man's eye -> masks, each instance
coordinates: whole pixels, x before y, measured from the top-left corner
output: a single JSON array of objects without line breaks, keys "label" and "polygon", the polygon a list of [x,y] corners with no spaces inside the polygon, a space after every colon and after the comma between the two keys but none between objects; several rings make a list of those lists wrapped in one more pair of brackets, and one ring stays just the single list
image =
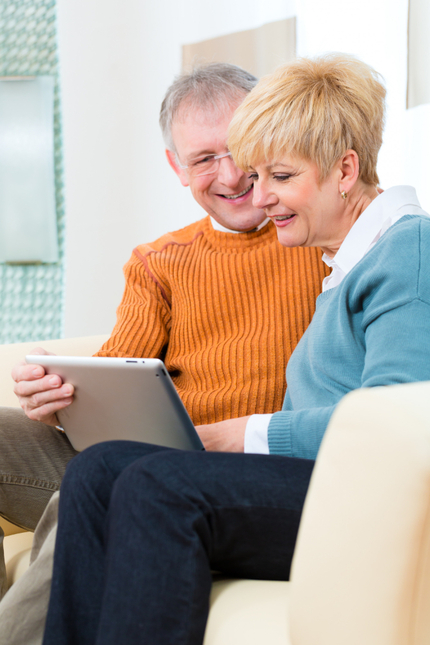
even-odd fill
[{"label": "man's eye", "polygon": [[196,166],[198,166],[205,163],[210,162],[213,160],[213,154],[211,157],[210,155],[208,156],[194,160],[191,165]]}]

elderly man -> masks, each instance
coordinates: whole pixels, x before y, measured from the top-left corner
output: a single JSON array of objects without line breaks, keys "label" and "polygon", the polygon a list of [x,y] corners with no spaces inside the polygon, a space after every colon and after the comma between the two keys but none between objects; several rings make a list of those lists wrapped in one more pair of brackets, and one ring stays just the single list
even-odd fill
[{"label": "elderly man", "polygon": [[[166,143],[167,160],[184,186],[189,186],[193,196],[208,216],[184,229],[165,235],[154,243],[137,246],[125,268],[126,287],[117,315],[117,322],[110,338],[96,355],[103,356],[162,357],[196,426],[250,415],[249,426],[258,414],[270,413],[281,407],[285,386],[285,368],[289,357],[310,321],[326,270],[316,249],[287,249],[278,244],[275,227],[252,205],[253,185],[247,175],[235,166],[226,146],[227,130],[234,111],[257,81],[253,76],[233,65],[213,64],[178,78],[168,90],[161,109],[160,121]],[[73,388],[56,377],[45,376],[42,368],[21,364],[14,368],[15,391],[25,412],[5,408],[0,411],[0,515],[24,527],[34,529],[54,491],[59,488],[66,464],[76,454],[63,434],[56,430],[56,412],[73,402]],[[254,438],[244,449],[255,452]],[[229,437],[226,431],[224,449],[229,450]]]}]

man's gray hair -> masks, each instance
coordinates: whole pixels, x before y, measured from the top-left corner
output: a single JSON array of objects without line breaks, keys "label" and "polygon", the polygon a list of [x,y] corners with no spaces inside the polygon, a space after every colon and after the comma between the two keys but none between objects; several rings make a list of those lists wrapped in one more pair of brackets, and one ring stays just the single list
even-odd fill
[{"label": "man's gray hair", "polygon": [[204,108],[209,107],[213,110],[222,107],[248,93],[256,84],[259,79],[241,68],[234,65],[223,63],[214,63],[194,68],[190,73],[182,74],[176,78],[167,91],[161,107],[159,120],[166,147],[170,150],[175,151],[171,132],[172,124],[182,102],[187,99],[198,108]]}]

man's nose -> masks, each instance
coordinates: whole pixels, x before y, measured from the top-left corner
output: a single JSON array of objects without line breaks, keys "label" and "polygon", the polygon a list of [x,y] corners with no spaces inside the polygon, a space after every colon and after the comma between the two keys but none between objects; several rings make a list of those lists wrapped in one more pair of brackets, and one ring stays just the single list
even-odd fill
[{"label": "man's nose", "polygon": [[270,190],[266,183],[260,180],[254,182],[253,197],[253,204],[255,208],[261,209],[265,209],[276,204],[278,199],[274,192]]},{"label": "man's nose", "polygon": [[243,177],[245,173],[237,167],[231,157],[232,156],[227,156],[220,159],[219,158],[218,181],[226,186],[233,188],[236,187],[242,177]]}]

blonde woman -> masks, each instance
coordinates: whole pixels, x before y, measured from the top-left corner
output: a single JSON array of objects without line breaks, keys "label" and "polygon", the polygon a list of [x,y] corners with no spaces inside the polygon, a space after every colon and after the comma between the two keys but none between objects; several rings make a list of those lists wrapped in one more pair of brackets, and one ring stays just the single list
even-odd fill
[{"label": "blonde woman", "polygon": [[[254,204],[274,220],[280,243],[287,246],[319,246],[333,271],[325,280],[312,323],[293,354],[287,369],[288,388],[282,410],[272,415],[255,415],[199,428],[208,452],[183,452],[128,442],[101,443],[78,456],[70,465],[62,488],[53,585],[44,641],[44,645],[79,644],[202,644],[207,615],[212,569],[238,577],[287,579],[301,510],[314,460],[332,411],[344,394],[356,388],[430,379],[430,220],[420,207],[413,189],[399,186],[379,194],[376,158],[382,141],[385,90],[377,73],[361,62],[346,56],[330,56],[320,59],[295,61],[260,82],[237,110],[230,129],[229,145],[234,161],[254,179]],[[279,327],[272,329],[275,336],[283,324],[280,305]]]}]

